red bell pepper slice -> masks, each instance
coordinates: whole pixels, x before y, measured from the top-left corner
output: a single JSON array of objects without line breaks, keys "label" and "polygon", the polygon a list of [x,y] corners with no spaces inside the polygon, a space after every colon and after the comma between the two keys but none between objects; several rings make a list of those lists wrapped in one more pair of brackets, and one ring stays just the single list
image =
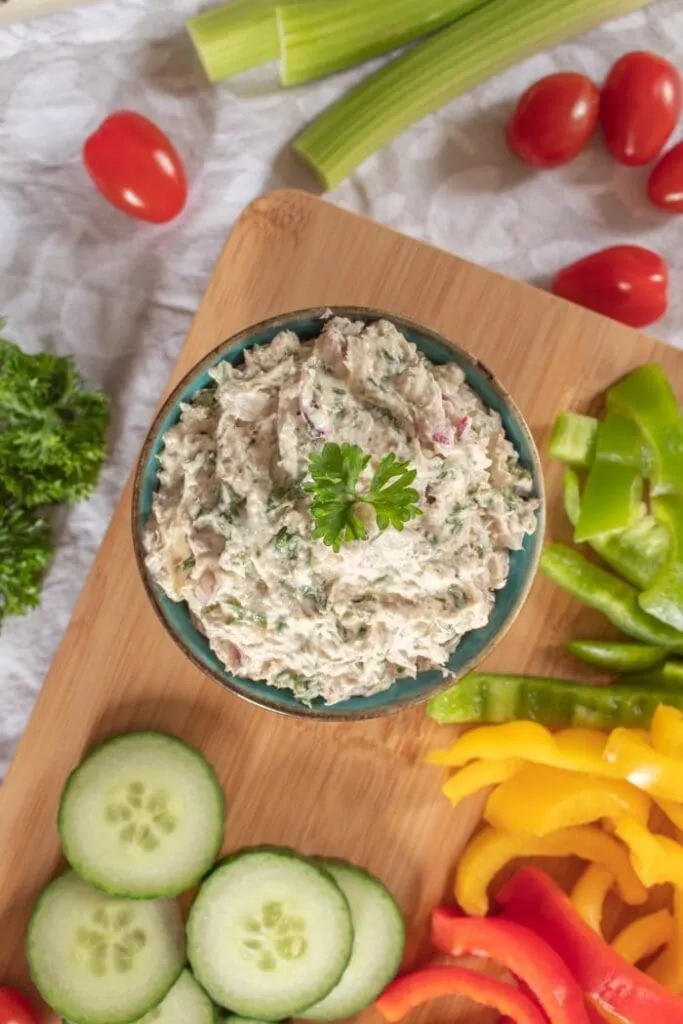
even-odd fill
[{"label": "red bell pepper slice", "polygon": [[376,1002],[375,1007],[387,1022],[397,1022],[412,1010],[433,999],[449,995],[463,995],[485,1006],[497,1009],[500,1013],[509,1017],[514,1024],[547,1024],[543,1014],[528,998],[512,986],[466,968],[445,966],[428,968],[405,975],[392,982]]},{"label": "red bell pepper slice", "polygon": [[431,920],[431,934],[433,943],[440,951],[455,957],[468,955],[485,956],[504,966],[523,983],[546,1014],[550,1024],[589,1024],[583,993],[568,969],[554,950],[531,930],[511,921],[464,917],[449,908],[439,907],[433,912]]},{"label": "red bell pepper slice", "polygon": [[497,898],[504,911],[503,917],[529,928],[552,947],[564,962],[587,997],[591,998],[598,1009],[630,1024],[683,1024],[683,998],[673,994],[642,972],[627,963],[604,942],[579,916],[568,898],[549,876],[537,868],[523,868],[503,888]]}]

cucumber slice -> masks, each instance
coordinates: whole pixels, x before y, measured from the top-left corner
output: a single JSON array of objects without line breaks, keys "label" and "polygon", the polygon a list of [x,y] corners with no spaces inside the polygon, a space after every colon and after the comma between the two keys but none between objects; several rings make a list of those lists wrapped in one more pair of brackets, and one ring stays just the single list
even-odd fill
[{"label": "cucumber slice", "polygon": [[259,847],[237,852],[218,867],[203,884],[192,907],[187,924],[188,954],[195,976],[214,1001],[241,1016],[274,1022],[298,1013],[322,999],[336,986],[351,956],[353,934],[348,901],[330,874],[288,849]]},{"label": "cucumber slice", "polygon": [[323,999],[299,1015],[303,1020],[322,1021],[338,1020],[355,1015],[373,1003],[398,972],[405,946],[405,926],[401,912],[392,895],[381,882],[369,873],[343,861],[324,860],[320,863],[333,877],[344,893],[349,903],[354,931],[354,939],[351,959],[337,986]]},{"label": "cucumber slice", "polygon": [[226,1014],[219,1017],[219,1024],[270,1024],[270,1022],[262,1021],[255,1018],[247,1018],[232,1014]]},{"label": "cucumber slice", "polygon": [[[159,1005],[132,1024],[215,1024],[216,1018],[215,1008],[203,989],[198,984],[189,970],[184,970],[178,979]],[[63,1024],[74,1024],[74,1022],[65,1020]]]},{"label": "cucumber slice", "polygon": [[70,776],[63,793],[59,813],[59,830],[64,854],[70,865],[86,880],[112,895],[143,898],[175,896],[197,884],[210,868],[222,844],[225,819],[224,794],[213,769],[199,753],[177,738],[153,732],[138,732],[115,738],[96,749]]},{"label": "cucumber slice", "polygon": [[94,888],[71,871],[66,871],[47,886],[36,903],[29,925],[26,949],[31,976],[42,997],[58,1014],[77,1024],[126,1024],[139,1018],[159,1004],[179,976],[185,962],[185,948],[182,918],[177,903],[171,900],[137,901],[114,898]]}]

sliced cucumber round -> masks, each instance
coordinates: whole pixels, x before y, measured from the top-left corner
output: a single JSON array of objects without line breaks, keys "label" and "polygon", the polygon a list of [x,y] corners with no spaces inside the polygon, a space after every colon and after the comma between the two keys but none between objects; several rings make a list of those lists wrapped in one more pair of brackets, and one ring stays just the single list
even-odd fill
[{"label": "sliced cucumber round", "polygon": [[263,1021],[253,1018],[240,1017],[240,1016],[232,1014],[226,1014],[219,1017],[219,1024],[270,1024],[270,1022]]},{"label": "sliced cucumber round", "polygon": [[225,820],[224,794],[213,769],[199,753],[179,739],[153,732],[138,732],[114,738],[96,749],[70,776],[63,793],[59,813],[59,829],[63,850],[70,865],[85,879],[104,891],[119,896],[142,898],[175,896],[197,884],[210,868],[222,844]]},{"label": "sliced cucumber round", "polygon": [[[132,1024],[215,1024],[216,1018],[215,1007],[189,970],[184,970],[178,979],[159,1005]],[[66,1019],[63,1024],[75,1024]]]},{"label": "sliced cucumber round", "polygon": [[185,962],[185,936],[179,907],[174,900],[136,901],[111,897],[90,885],[72,871],[67,871],[51,882],[38,899],[29,924],[26,951],[32,979],[46,1002],[60,1015],[77,1024],[126,1024],[137,1019],[159,1004],[179,976]]},{"label": "sliced cucumber round", "polygon": [[354,939],[351,959],[337,986],[323,999],[298,1015],[304,1020],[333,1021],[355,1015],[373,1003],[398,972],[405,946],[405,928],[402,914],[392,895],[380,881],[367,872],[343,861],[322,860],[321,864],[333,877],[344,893],[349,903],[354,931]]},{"label": "sliced cucumber round", "polygon": [[348,902],[338,885],[326,871],[287,849],[263,847],[240,851],[221,864],[203,883],[188,918],[188,955],[195,975],[214,1001],[240,1016],[275,1022],[298,1013],[324,997],[339,981],[351,955],[353,935]]}]

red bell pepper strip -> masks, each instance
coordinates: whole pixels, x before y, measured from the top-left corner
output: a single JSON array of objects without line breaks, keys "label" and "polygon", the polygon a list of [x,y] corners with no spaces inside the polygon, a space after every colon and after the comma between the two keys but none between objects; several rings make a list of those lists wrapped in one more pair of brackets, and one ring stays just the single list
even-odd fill
[{"label": "red bell pepper strip", "polygon": [[429,968],[405,975],[392,982],[375,1003],[376,1009],[391,1024],[400,1020],[412,1010],[433,999],[450,995],[463,995],[483,1005],[496,1009],[503,1015],[509,1017],[514,1024],[547,1024],[543,1014],[531,1000],[512,986],[466,968],[445,966]]},{"label": "red bell pepper strip", "polygon": [[471,955],[488,957],[506,968],[522,982],[545,1012],[550,1024],[589,1024],[582,991],[558,955],[531,930],[513,922],[497,919],[480,919],[464,917],[449,908],[439,907],[432,912],[431,925],[432,942],[438,950],[455,957]]},{"label": "red bell pepper strip", "polygon": [[528,927],[552,947],[564,962],[588,998],[592,999],[597,1009],[631,1024],[651,1024],[658,1022],[669,1024],[683,1024],[683,999],[673,994],[618,956],[579,916],[568,898],[548,875],[536,868],[523,868],[507,883],[498,895],[506,919]]}]

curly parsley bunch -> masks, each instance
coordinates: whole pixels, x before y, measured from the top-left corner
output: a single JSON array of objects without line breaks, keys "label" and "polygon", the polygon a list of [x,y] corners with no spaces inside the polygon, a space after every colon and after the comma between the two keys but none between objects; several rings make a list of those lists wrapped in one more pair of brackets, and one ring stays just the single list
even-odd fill
[{"label": "curly parsley bunch", "polygon": [[38,511],[39,507],[74,501],[88,496],[95,488],[106,453],[105,437],[109,419],[107,398],[102,392],[88,390],[70,358],[44,353],[31,356],[0,337],[0,624],[5,615],[23,613],[38,602],[42,577],[52,553],[51,531],[48,523]]}]

